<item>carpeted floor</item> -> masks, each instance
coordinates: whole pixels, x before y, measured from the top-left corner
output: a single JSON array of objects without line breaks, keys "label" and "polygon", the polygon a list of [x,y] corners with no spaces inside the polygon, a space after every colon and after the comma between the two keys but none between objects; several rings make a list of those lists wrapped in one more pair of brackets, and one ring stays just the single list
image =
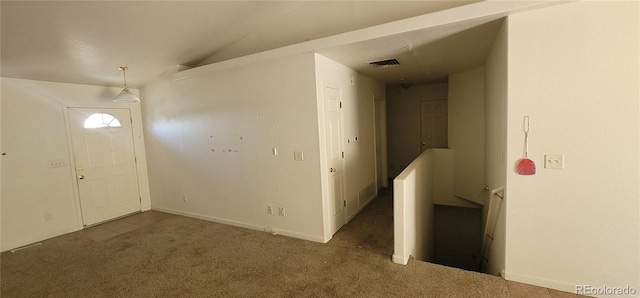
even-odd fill
[{"label": "carpeted floor", "polygon": [[1,255],[0,295],[4,297],[279,297],[508,297],[507,286],[504,280],[498,277],[412,260],[405,266],[392,263],[393,237],[392,202],[389,192],[376,199],[353,220],[340,230],[328,244],[321,244],[195,219],[153,211],[145,212],[122,220],[139,223],[139,227],[128,232],[99,241],[92,240],[85,230],[45,241],[39,246]]}]

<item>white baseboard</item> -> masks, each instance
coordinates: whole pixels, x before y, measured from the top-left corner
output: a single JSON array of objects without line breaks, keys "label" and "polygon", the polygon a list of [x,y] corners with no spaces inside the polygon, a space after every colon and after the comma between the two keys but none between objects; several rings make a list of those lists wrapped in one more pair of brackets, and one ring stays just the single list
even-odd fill
[{"label": "white baseboard", "polygon": [[187,212],[166,208],[152,207],[152,210],[154,210],[174,214],[183,216],[205,220],[249,229],[260,231],[265,231],[267,230],[271,233],[276,233],[279,235],[321,243],[325,243],[323,237],[319,236],[312,236],[286,230],[270,227],[260,226],[252,224],[230,220],[211,216],[203,215],[195,213]]},{"label": "white baseboard", "polygon": [[54,231],[45,235],[39,235],[36,237],[31,237],[18,241],[11,243],[7,243],[3,239],[1,250],[3,252],[22,247],[26,246],[43,241],[63,235],[74,232],[79,231],[84,228],[80,226],[75,226],[73,227]]},{"label": "white baseboard", "polygon": [[[546,279],[542,278],[538,278],[524,275],[506,272],[506,280],[514,281],[528,284],[548,288],[563,291],[571,293],[576,293],[576,285]],[[628,295],[622,297],[640,297],[637,292],[635,295]],[[614,297],[605,295],[606,296],[595,296],[598,297]],[[601,286],[599,285],[593,285],[596,286]]]},{"label": "white baseboard", "polygon": [[566,292],[575,293],[576,289],[576,285],[559,282],[542,278],[538,278],[524,275],[507,272],[503,271],[503,277],[507,280],[519,282],[532,285],[564,291]]},{"label": "white baseboard", "polygon": [[403,265],[407,265],[409,258],[410,257],[406,257],[397,255],[394,253],[392,257],[393,264],[394,263]]}]

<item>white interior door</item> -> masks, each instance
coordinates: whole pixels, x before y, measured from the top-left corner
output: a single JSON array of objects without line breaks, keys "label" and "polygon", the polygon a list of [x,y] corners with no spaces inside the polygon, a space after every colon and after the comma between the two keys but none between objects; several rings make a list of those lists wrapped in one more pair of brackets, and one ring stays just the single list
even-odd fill
[{"label": "white interior door", "polygon": [[69,115],[78,186],[83,220],[84,225],[90,225],[142,210],[141,209],[130,113],[129,109],[109,109],[69,108]]},{"label": "white interior door", "polygon": [[342,132],[340,93],[340,89],[324,86],[323,94],[324,98],[325,116],[326,141],[328,161],[327,171],[329,171],[329,195],[331,218],[331,229],[333,234],[339,230],[345,223],[344,188],[344,170],[343,155]]},{"label": "white interior door", "polygon": [[446,99],[441,100],[437,100],[421,101],[421,152],[428,148],[448,148],[448,103]]}]

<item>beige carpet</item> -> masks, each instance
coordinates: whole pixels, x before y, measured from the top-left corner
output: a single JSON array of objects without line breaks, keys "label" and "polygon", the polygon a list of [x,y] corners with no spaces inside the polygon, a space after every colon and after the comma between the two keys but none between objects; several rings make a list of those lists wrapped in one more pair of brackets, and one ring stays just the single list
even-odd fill
[{"label": "beige carpet", "polygon": [[388,193],[373,201],[362,213],[339,231],[329,243],[323,244],[306,241],[189,218],[151,211],[133,217],[150,219],[147,224],[127,233],[100,241],[89,239],[85,230],[45,241],[42,245],[12,253],[7,251],[1,255],[0,295],[4,297],[278,297],[508,297],[505,280],[493,276],[412,260],[405,266],[392,263],[393,239],[392,201]]}]

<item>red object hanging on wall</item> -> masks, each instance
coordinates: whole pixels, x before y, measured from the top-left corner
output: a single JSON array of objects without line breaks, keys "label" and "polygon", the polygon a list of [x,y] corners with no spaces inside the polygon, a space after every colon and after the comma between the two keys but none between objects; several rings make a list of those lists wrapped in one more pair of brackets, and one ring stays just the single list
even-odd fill
[{"label": "red object hanging on wall", "polygon": [[525,148],[524,157],[517,162],[516,170],[518,174],[523,175],[533,175],[536,173],[536,169],[535,164],[532,160],[528,158],[528,144],[529,122],[529,117],[525,115],[524,120],[525,144]]}]

